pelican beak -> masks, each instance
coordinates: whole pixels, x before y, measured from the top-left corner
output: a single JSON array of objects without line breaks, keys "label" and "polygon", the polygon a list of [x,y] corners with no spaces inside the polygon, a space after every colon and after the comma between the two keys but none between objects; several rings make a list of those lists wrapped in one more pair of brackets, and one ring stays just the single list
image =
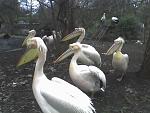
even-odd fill
[{"label": "pelican beak", "polygon": [[106,53],[106,55],[111,55],[112,54],[119,49],[120,45],[120,43],[115,43],[114,41],[114,44],[110,47]]},{"label": "pelican beak", "polygon": [[74,31],[63,38],[62,41],[66,41],[74,38],[80,35],[81,35],[82,32],[80,31],[75,31],[77,30]]},{"label": "pelican beak", "polygon": [[17,66],[18,67],[22,65],[32,61],[33,60],[38,57],[38,54],[37,43],[34,41],[29,40],[31,39],[27,39],[25,43],[26,44],[28,49],[27,50],[21,58],[18,63]]},{"label": "pelican beak", "polygon": [[55,60],[54,63],[57,63],[68,57],[73,54],[72,48],[71,50],[70,48],[66,51]]},{"label": "pelican beak", "polygon": [[18,63],[17,66],[18,67],[22,65],[30,62],[38,57],[38,52],[37,48],[32,49],[34,48],[30,49],[28,49],[21,58]]}]

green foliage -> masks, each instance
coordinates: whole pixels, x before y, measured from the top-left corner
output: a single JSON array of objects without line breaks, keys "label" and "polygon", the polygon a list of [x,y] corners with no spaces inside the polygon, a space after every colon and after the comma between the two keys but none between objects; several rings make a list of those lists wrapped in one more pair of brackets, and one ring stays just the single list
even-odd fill
[{"label": "green foliage", "polygon": [[136,29],[138,25],[138,18],[136,16],[132,15],[127,15],[120,18],[119,26],[118,24],[120,31],[120,33],[125,36],[125,38],[130,40],[134,39],[138,39],[136,37],[136,32],[137,34]]}]

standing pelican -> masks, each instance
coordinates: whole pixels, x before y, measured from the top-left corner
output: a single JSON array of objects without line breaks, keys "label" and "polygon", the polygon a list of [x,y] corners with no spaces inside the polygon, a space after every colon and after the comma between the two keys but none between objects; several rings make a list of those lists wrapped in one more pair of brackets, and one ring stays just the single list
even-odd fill
[{"label": "standing pelican", "polygon": [[123,45],[125,42],[123,38],[121,37],[117,38],[115,41],[114,39],[114,44],[110,47],[106,54],[106,55],[110,55],[113,54],[112,65],[114,69],[122,72],[122,73],[121,77],[116,80],[121,81],[123,78],[126,71],[128,67],[129,58],[127,54],[122,54],[121,50],[123,46]]},{"label": "standing pelican", "polygon": [[56,33],[53,29],[52,34],[53,35],[48,36],[46,35],[41,38],[45,41],[46,45],[50,51],[52,48],[55,48],[55,43],[56,37]]},{"label": "standing pelican", "polygon": [[[81,51],[82,51],[79,56],[78,60],[83,64],[88,65],[94,65],[98,67],[102,66],[101,65],[101,58],[99,53],[97,52],[95,48],[87,44],[81,44]],[[77,36],[79,36],[79,40],[78,38],[77,42],[81,43],[85,36],[85,29],[83,28],[75,28],[75,31],[74,31],[63,38],[62,41],[65,41],[73,38]],[[71,52],[70,55],[72,54]]]},{"label": "standing pelican", "polygon": [[105,22],[106,20],[106,13],[103,13],[103,16],[101,18],[101,22]]},{"label": "standing pelican", "polygon": [[69,73],[71,78],[75,85],[85,92],[92,92],[92,97],[94,94],[94,93],[100,90],[104,91],[106,87],[106,81],[105,74],[98,68],[94,66],[80,65],[77,64],[77,60],[81,53],[82,49],[82,44],[81,44],[77,42],[77,43],[70,44],[69,49],[65,52],[55,61],[53,62],[55,63],[59,62],[67,57],[71,50],[74,54],[74,55],[71,60],[69,68]]},{"label": "standing pelican", "polygon": [[35,37],[36,33],[36,31],[34,30],[30,30],[28,35],[24,41],[23,42],[22,46],[24,46],[26,43],[28,39]]},{"label": "standing pelican", "polygon": [[[32,39],[28,39],[27,44],[26,44],[28,48],[33,48],[37,49],[38,53],[38,59],[36,63],[33,80],[32,87],[35,98],[40,107],[43,112],[44,113],[95,113],[95,110],[89,97],[79,89],[78,88],[63,80],[59,78],[55,77],[54,77],[50,80],[46,77],[43,71],[43,66],[46,60],[47,50],[47,48],[45,44],[41,38],[39,37],[33,37]],[[21,62],[23,61],[25,57],[22,57]]]}]

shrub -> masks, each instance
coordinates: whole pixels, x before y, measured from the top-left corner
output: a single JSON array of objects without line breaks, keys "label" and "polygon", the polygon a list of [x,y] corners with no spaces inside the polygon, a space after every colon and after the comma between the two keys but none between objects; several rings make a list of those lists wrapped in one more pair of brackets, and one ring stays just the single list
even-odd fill
[{"label": "shrub", "polygon": [[119,25],[119,30],[121,34],[119,34],[125,36],[123,37],[129,40],[133,40],[137,39],[137,34],[136,36],[137,32],[136,29],[138,25],[138,20],[135,16],[131,15],[127,15],[122,17],[121,16],[119,24],[118,27]]}]

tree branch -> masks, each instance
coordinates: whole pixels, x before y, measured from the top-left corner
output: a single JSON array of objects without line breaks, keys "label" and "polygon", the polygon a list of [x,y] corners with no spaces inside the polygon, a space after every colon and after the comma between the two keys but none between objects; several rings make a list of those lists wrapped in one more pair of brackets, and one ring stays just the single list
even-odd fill
[{"label": "tree branch", "polygon": [[38,4],[41,4],[47,7],[48,8],[52,8],[50,6],[44,3],[39,0],[36,0],[40,3]]}]

